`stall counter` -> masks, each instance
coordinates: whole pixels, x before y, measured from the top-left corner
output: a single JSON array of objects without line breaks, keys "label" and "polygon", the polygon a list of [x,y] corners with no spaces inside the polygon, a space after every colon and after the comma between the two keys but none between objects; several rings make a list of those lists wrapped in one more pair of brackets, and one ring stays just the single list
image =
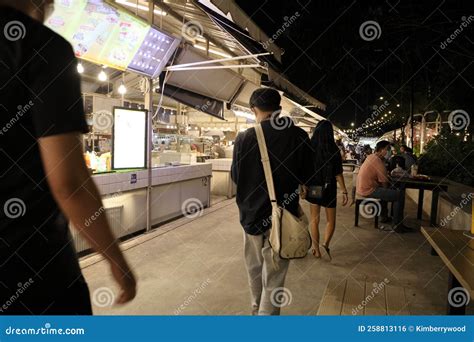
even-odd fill
[{"label": "stall counter", "polygon": [[230,199],[235,196],[236,192],[236,187],[231,178],[231,172],[232,158],[220,158],[218,159],[212,159],[208,161],[212,164],[212,171],[211,194],[219,196],[225,196]]},{"label": "stall counter", "polygon": [[[188,206],[192,209],[198,206],[205,208],[210,206],[210,179],[212,175],[212,165],[208,163],[201,163],[197,164],[165,167],[152,169],[151,188],[151,225],[155,227],[160,224],[181,216],[185,213]],[[129,170],[125,172],[117,172],[93,175],[92,177],[98,188],[104,204],[104,210],[114,233],[117,239],[146,230],[146,219],[148,176],[148,170]],[[88,243],[79,237],[76,230],[71,229],[77,252],[82,252],[89,249]]]}]

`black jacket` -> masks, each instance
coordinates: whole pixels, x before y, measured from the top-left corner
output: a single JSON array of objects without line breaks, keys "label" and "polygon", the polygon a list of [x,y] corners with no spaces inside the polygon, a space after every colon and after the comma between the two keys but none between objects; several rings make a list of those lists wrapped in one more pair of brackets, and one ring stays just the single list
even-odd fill
[{"label": "black jacket", "polygon": [[[308,135],[305,131],[293,124],[285,128],[278,127],[268,120],[261,122],[269,155],[277,198],[277,202],[296,215],[299,199],[298,188],[300,184],[308,184],[314,173],[313,152]],[[250,128],[237,136],[234,148],[232,170],[232,178],[237,186],[236,200],[240,211],[240,221],[246,233],[253,235],[261,234],[270,228],[271,222],[271,204],[269,199],[255,128]]]}]

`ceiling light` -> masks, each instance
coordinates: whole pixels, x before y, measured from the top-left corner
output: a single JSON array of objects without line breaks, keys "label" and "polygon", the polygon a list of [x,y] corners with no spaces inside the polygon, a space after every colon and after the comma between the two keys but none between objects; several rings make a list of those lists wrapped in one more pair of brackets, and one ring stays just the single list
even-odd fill
[{"label": "ceiling light", "polygon": [[107,81],[107,75],[104,70],[100,70],[102,71],[98,74],[98,80],[103,82],[106,81]]},{"label": "ceiling light", "polygon": [[84,65],[83,67],[82,63],[79,62],[77,65],[77,72],[81,74],[84,72]]},{"label": "ceiling light", "polygon": [[118,93],[122,95],[126,94],[127,90],[126,86],[122,83],[118,88]]},{"label": "ceiling light", "polygon": [[[131,8],[143,10],[148,12],[149,9],[148,6],[136,4],[137,3],[132,3],[128,2],[125,0],[115,0],[115,2],[124,6],[126,6]],[[154,13],[158,15],[166,16],[168,14],[165,12],[160,10],[154,9]]]}]

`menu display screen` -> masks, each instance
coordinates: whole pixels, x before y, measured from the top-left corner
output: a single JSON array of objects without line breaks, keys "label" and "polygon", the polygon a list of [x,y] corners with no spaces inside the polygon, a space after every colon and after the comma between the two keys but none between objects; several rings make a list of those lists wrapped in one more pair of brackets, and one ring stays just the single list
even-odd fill
[{"label": "menu display screen", "polygon": [[101,0],[56,0],[54,12],[48,20],[46,25],[61,35],[71,43],[77,57],[99,64],[106,65],[121,70],[129,69],[155,78],[162,70],[180,41],[152,27],[142,20]]},{"label": "menu display screen", "polygon": [[142,168],[146,167],[147,111],[134,109],[115,107],[113,113],[114,117],[114,121],[112,139],[112,169],[121,169]]}]

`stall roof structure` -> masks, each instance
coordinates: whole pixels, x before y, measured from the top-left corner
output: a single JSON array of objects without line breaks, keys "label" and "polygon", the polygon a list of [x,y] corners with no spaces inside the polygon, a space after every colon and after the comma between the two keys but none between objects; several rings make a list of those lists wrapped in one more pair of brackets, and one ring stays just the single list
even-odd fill
[{"label": "stall roof structure", "polygon": [[[234,1],[230,0],[223,1],[211,0],[155,0],[151,1],[139,0],[114,0],[115,3],[126,8],[137,15],[152,21],[154,25],[170,33],[183,38],[186,46],[179,53],[190,53],[194,50],[200,50],[209,60],[230,57],[246,56],[261,52],[272,52],[271,56],[251,57],[244,60],[234,61],[224,64],[246,64],[253,65],[258,64],[264,67],[239,69],[239,71],[230,71],[236,75],[236,79],[244,79],[232,98],[232,102],[244,106],[249,91],[255,87],[266,86],[272,86],[284,92],[286,98],[305,113],[299,120],[306,119],[305,123],[310,126],[324,118],[320,115],[326,108],[325,104],[308,94],[288,80],[282,73],[280,61],[283,51],[271,41],[267,35],[258,27]],[[209,89],[202,89],[196,93],[207,95]],[[179,83],[183,84],[182,76],[169,76],[174,79],[181,78]],[[182,88],[191,91],[196,91],[196,89]],[[178,85],[172,80],[170,84]],[[172,71],[176,74],[184,72]],[[202,76],[205,72],[198,71]],[[343,133],[336,127],[337,132]],[[187,76],[195,74],[191,72]],[[181,58],[178,53],[177,59]]]}]

